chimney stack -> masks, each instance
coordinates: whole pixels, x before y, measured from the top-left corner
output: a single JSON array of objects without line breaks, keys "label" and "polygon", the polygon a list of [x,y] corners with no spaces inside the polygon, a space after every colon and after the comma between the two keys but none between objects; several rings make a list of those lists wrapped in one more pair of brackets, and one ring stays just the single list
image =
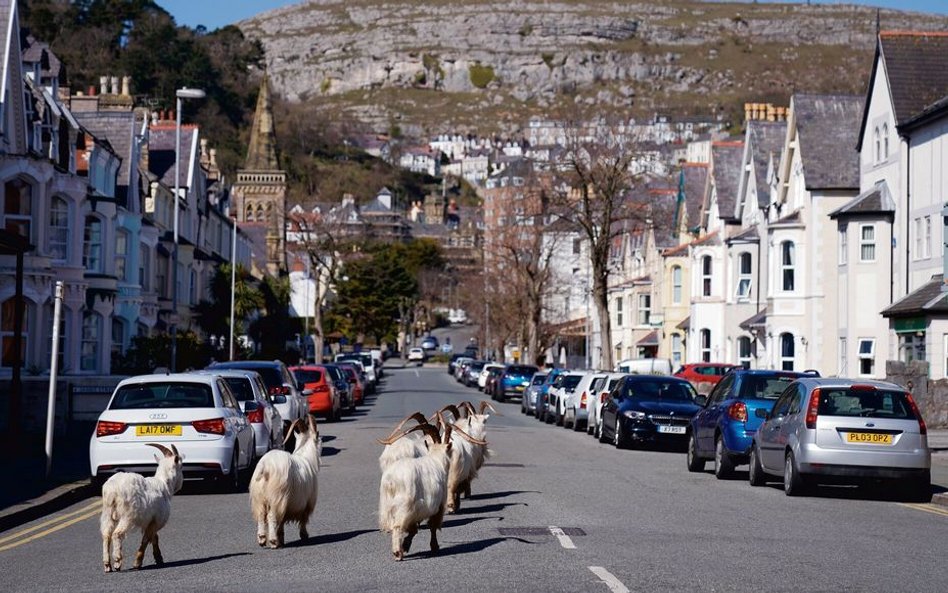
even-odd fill
[{"label": "chimney stack", "polygon": [[108,94],[108,88],[109,80],[107,76],[100,76],[99,80],[100,82],[100,94]]},{"label": "chimney stack", "polygon": [[121,95],[126,97],[130,95],[130,88],[131,76],[123,76],[121,80]]}]

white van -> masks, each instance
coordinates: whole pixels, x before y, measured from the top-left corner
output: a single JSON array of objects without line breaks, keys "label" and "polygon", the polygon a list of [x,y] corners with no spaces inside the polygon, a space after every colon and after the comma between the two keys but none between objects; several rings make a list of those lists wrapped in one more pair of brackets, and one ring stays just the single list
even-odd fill
[{"label": "white van", "polygon": [[652,358],[642,358],[640,359],[628,359],[620,362],[616,365],[614,371],[629,374],[642,374],[671,375],[673,370],[670,359]]}]

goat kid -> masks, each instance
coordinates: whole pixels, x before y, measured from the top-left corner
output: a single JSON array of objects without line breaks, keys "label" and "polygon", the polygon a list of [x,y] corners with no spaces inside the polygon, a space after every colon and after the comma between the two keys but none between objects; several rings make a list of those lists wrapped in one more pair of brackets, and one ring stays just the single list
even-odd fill
[{"label": "goat kid", "polygon": [[132,527],[139,527],[144,534],[136,554],[132,569],[140,569],[147,546],[151,544],[156,566],[161,566],[164,562],[159,546],[158,532],[167,522],[170,516],[172,497],[183,485],[182,458],[173,444],[170,449],[162,445],[147,443],[162,452],[162,457],[154,456],[159,465],[154,476],[148,478],[136,473],[118,473],[109,478],[102,487],[102,513],[100,519],[100,530],[103,548],[103,563],[105,572],[120,571],[122,567],[124,538]]},{"label": "goat kid", "polygon": [[252,476],[249,489],[252,514],[257,526],[257,541],[261,547],[279,548],[284,545],[284,527],[287,522],[299,523],[300,540],[308,539],[307,523],[316,506],[318,493],[318,474],[320,466],[321,442],[315,421],[310,414],[305,422],[295,419],[286,438],[295,433],[295,449],[292,454],[279,450],[271,450],[261,458]]}]

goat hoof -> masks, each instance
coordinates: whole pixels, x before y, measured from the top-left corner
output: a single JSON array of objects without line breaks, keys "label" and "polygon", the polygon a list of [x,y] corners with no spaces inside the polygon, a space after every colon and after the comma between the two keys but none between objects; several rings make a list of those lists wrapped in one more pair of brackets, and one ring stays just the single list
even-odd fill
[{"label": "goat hoof", "polygon": [[104,572],[107,573],[111,573],[112,571],[112,567],[108,565],[105,565],[104,568]]},{"label": "goat hoof", "polygon": [[267,541],[266,536],[258,536],[257,539],[258,545],[261,547],[266,547],[267,543]]},{"label": "goat hoof", "polygon": [[276,540],[269,540],[267,546],[272,549],[276,549],[280,547],[279,542]]},{"label": "goat hoof", "polygon": [[393,554],[396,561],[402,561],[404,556],[403,552],[401,551],[394,551]]}]

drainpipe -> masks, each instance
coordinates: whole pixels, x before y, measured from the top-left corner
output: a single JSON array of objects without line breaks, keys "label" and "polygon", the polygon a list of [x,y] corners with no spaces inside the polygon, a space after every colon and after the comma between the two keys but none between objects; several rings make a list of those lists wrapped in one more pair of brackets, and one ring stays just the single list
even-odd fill
[{"label": "drainpipe", "polygon": [[910,248],[910,233],[911,223],[910,219],[911,209],[911,165],[910,136],[905,136],[906,144],[906,195],[906,214],[905,253],[906,257],[905,278],[905,294],[909,295],[910,279]]}]

